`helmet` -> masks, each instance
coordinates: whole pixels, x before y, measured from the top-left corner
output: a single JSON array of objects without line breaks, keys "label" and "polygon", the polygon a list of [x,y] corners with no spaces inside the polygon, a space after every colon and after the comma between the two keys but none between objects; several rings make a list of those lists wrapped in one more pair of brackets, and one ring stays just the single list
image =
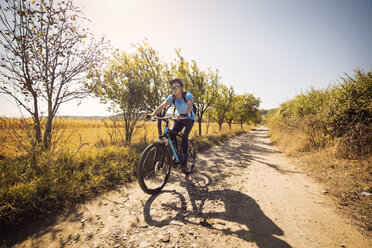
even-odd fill
[{"label": "helmet", "polygon": [[170,81],[170,85],[172,85],[174,83],[178,83],[182,86],[184,86],[183,80],[179,78],[176,78]]}]

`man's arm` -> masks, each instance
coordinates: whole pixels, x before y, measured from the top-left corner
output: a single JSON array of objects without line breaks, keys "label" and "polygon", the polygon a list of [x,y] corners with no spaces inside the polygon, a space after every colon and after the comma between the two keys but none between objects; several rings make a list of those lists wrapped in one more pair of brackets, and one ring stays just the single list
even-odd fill
[{"label": "man's arm", "polygon": [[190,116],[192,111],[193,105],[193,98],[189,98],[191,99],[187,100],[187,108],[186,108],[188,116]]},{"label": "man's arm", "polygon": [[164,103],[157,107],[151,115],[153,117],[157,115],[158,114],[168,106],[171,104],[166,100],[165,99]]}]

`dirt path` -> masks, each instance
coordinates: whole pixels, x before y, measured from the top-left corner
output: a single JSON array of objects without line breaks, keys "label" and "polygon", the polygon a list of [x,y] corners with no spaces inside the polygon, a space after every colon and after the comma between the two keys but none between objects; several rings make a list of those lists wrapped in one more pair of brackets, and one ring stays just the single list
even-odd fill
[{"label": "dirt path", "polygon": [[60,218],[56,223],[39,234],[29,238],[15,247],[262,247],[372,247],[372,241],[365,238],[344,218],[338,214],[333,202],[327,195],[323,195],[321,186],[314,183],[273,146],[267,136],[267,130],[262,128],[240,136],[222,145],[213,148],[199,155],[194,173],[187,177],[177,171],[173,171],[165,188],[159,195],[150,197],[142,192],[136,182],[117,191],[110,192]]}]

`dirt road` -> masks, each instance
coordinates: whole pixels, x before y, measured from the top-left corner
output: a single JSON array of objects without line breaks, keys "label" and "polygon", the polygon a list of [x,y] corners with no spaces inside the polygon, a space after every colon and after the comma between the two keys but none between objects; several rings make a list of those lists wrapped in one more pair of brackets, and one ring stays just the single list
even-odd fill
[{"label": "dirt road", "polygon": [[15,247],[262,247],[372,247],[372,240],[364,238],[350,222],[338,213],[335,203],[326,195],[322,194],[323,187],[313,182],[272,145],[267,135],[267,129],[261,128],[235,138],[198,155],[195,173],[186,177],[179,172],[173,170],[168,183],[160,195],[152,196],[144,194],[135,182],[116,191],[109,192],[90,203],[84,205],[61,217],[56,223]]}]

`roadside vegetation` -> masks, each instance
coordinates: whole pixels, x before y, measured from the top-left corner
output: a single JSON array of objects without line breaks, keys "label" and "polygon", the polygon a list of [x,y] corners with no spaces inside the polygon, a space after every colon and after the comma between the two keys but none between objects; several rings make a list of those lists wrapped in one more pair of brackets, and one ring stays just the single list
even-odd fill
[{"label": "roadside vegetation", "polygon": [[328,186],[324,193],[328,193],[338,200],[340,208],[346,208],[363,228],[370,233],[372,229],[372,195],[372,75],[372,71],[365,73],[357,68],[353,76],[345,75],[337,82],[324,89],[311,89],[282,104],[278,109],[271,110],[267,115],[267,122],[270,128],[271,139],[278,144],[283,151],[290,155],[300,159],[306,170]]},{"label": "roadside vegetation", "polygon": [[[74,126],[80,126],[70,140],[63,148],[58,147],[47,150],[43,150],[36,152],[19,154],[15,148],[7,150],[7,155],[2,155],[0,162],[0,173],[1,177],[0,184],[0,225],[3,233],[10,229],[29,222],[35,219],[46,218],[52,213],[58,212],[77,203],[94,198],[101,193],[133,180],[140,155],[143,150],[149,143],[157,138],[157,124],[150,122],[145,123],[146,128],[142,128],[133,138],[135,142],[129,146],[117,141],[121,139],[118,129],[113,135],[113,129],[102,120],[67,120],[64,125],[71,128],[66,133],[70,133]],[[221,130],[216,123],[210,123],[208,135],[198,136],[195,132],[190,135],[196,144],[197,151],[201,152],[216,144],[223,142],[239,134],[249,131],[249,127],[246,123],[242,129],[240,124],[233,124],[231,130],[226,123]],[[101,136],[94,134],[100,129]],[[82,142],[87,145],[81,147]],[[76,141],[76,135],[80,141]],[[203,122],[203,126],[208,125]]]},{"label": "roadside vegetation", "polygon": [[[161,123],[150,123],[143,121],[145,116],[163,102],[171,92],[169,82],[173,77],[181,78],[185,83],[185,91],[191,91],[197,110],[197,122],[191,134],[199,152],[248,130],[250,125],[260,121],[259,109],[260,99],[248,93],[237,95],[233,88],[225,85],[219,71],[210,69],[206,71],[200,68],[194,60],[189,61],[183,57],[180,49],[175,50],[175,59],[171,62],[164,61],[157,51],[151,47],[146,39],[133,45],[133,52],[116,50],[103,38],[94,37],[84,26],[86,19],[80,9],[73,4],[73,0],[60,1],[46,0],[15,0],[5,2],[0,7],[0,94],[13,101],[20,110],[20,118],[0,118],[0,233],[41,217],[47,217],[50,213],[91,198],[102,192],[133,179],[140,154],[147,144],[157,138]],[[94,96],[106,104],[112,116],[103,120],[74,120],[58,117],[58,111],[64,103],[74,100],[81,100],[89,95]],[[172,114],[172,108],[167,114]]]}]

